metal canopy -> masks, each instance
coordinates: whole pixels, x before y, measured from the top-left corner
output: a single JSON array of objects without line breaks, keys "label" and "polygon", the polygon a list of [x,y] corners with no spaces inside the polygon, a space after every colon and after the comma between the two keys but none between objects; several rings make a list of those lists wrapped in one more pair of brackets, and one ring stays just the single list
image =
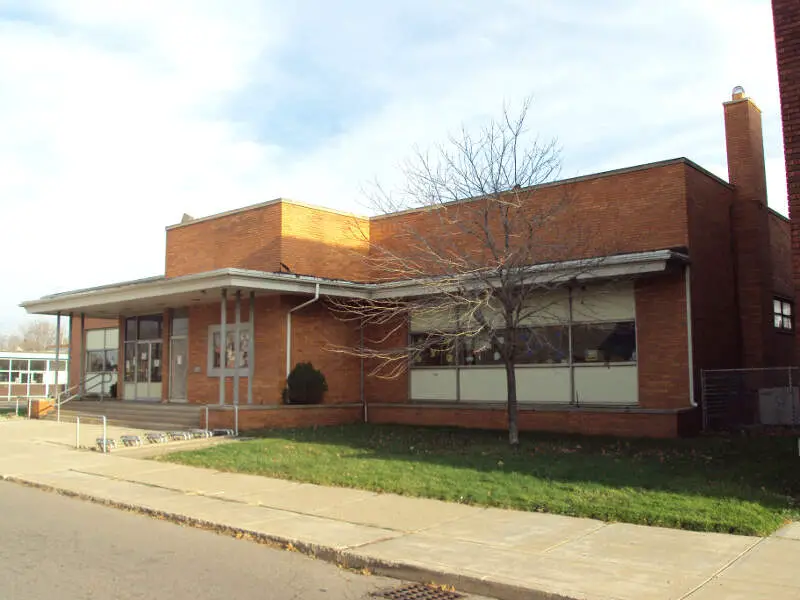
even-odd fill
[{"label": "metal canopy", "polygon": [[[385,299],[425,295],[441,291],[441,282],[435,278],[402,280],[382,283],[362,283],[344,280],[325,279],[311,276],[228,268],[171,278],[157,277],[119,283],[47,296],[20,304],[28,313],[53,315],[71,313],[82,313],[87,316],[113,318],[218,301],[223,290],[253,293],[257,296],[280,294],[314,295],[318,291],[320,296],[361,299]],[[671,262],[688,263],[688,256],[684,253],[671,250],[654,251],[533,265],[529,269],[529,281],[531,285],[565,285],[573,281],[583,281],[648,275],[666,271]]]}]

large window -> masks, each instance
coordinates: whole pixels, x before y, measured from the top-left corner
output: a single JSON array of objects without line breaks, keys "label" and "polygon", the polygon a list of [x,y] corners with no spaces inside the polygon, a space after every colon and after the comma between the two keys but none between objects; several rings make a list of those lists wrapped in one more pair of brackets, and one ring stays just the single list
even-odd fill
[{"label": "large window", "polygon": [[86,358],[85,369],[87,373],[116,372],[118,369],[119,340],[117,328],[108,328],[104,329],[94,329],[86,331]]},{"label": "large window", "polygon": [[573,363],[596,363],[634,362],[636,358],[636,346],[635,323],[630,322],[582,324],[573,326]]},{"label": "large window", "polygon": [[[570,328],[566,325],[557,325],[537,327],[521,327],[517,329],[514,349],[515,365],[548,365],[594,363],[617,363],[636,362],[636,334],[634,320],[605,323],[581,323],[572,325],[572,358],[570,362]],[[502,344],[507,343],[508,332],[500,331],[493,337],[488,333],[464,337],[445,336],[429,333],[414,333],[411,337],[413,367],[473,366],[502,364]]]},{"label": "large window", "polygon": [[[488,333],[483,333],[473,336],[455,337],[421,333],[412,334],[411,341],[414,352],[412,363],[413,367],[434,366],[449,366],[458,365],[465,366],[498,365],[503,364],[502,355],[502,345],[511,341],[505,331],[498,331],[495,337]],[[566,364],[569,360],[569,327],[560,326],[522,327],[516,330],[516,342],[514,348],[515,364]]]},{"label": "large window", "polygon": [[455,345],[453,341],[434,334],[413,334],[411,339],[412,347],[418,349],[413,355],[412,360],[414,366],[422,367],[425,366],[448,366],[456,364],[456,358]]},{"label": "large window", "polygon": [[161,341],[163,336],[163,318],[160,314],[147,316],[131,317],[126,319],[125,330],[125,341],[133,341],[137,340],[148,341]]},{"label": "large window", "polygon": [[783,331],[793,331],[793,306],[791,302],[783,299],[775,298],[773,301],[773,311],[774,325],[775,329]]},{"label": "large window", "polygon": [[219,376],[223,373],[221,365],[224,357],[225,375],[235,375],[237,352],[239,360],[239,376],[247,376],[251,358],[249,354],[250,338],[252,334],[249,322],[240,323],[238,330],[235,324],[226,324],[226,342],[224,352],[220,353],[221,339],[221,327],[217,325],[209,326],[208,363],[208,375],[213,376]]},{"label": "large window", "polygon": [[515,364],[559,364],[568,362],[569,354],[569,328],[565,326],[548,326],[542,327],[521,328],[517,330],[517,339],[515,349]]}]

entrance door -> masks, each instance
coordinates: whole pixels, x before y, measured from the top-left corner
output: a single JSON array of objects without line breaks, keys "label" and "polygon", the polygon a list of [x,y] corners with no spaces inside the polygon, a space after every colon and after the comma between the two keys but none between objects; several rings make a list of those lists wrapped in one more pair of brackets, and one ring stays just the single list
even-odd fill
[{"label": "entrance door", "polygon": [[136,343],[135,396],[136,400],[161,400],[161,374],[162,370],[161,359],[162,342],[141,341]]},{"label": "entrance door", "polygon": [[171,362],[170,369],[170,400],[178,402],[187,402],[188,348],[188,341],[186,337],[174,337],[171,339],[170,358]]}]

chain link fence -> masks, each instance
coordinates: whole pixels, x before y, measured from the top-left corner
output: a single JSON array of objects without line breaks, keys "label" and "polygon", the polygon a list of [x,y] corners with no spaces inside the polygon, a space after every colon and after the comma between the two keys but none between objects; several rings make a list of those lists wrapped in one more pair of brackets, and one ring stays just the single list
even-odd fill
[{"label": "chain link fence", "polygon": [[720,431],[747,428],[773,428],[792,429],[800,426],[800,367],[776,367],[776,368],[707,370],[701,372],[703,422],[705,431]]}]

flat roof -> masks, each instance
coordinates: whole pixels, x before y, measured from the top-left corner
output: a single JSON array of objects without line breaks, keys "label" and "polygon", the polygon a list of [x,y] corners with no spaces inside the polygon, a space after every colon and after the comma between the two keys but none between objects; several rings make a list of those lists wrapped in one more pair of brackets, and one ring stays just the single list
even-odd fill
[{"label": "flat roof", "polygon": [[166,226],[165,230],[170,230],[190,226],[195,224],[229,216],[278,204],[287,204],[317,211],[349,217],[364,220],[369,220],[369,217],[358,215],[357,214],[302,202],[283,197],[278,197],[267,201],[225,211],[206,216],[195,218],[193,217],[187,221]]},{"label": "flat roof", "polygon": [[[323,206],[300,202],[284,197],[279,197],[271,200],[197,218],[167,226],[166,231],[225,217],[282,203],[289,204],[327,213],[335,214],[368,221],[389,218],[425,209],[427,207],[418,207],[372,216],[367,216],[334,209]],[[658,168],[678,164],[685,164],[728,188],[733,188],[732,185],[686,157],[679,157],[670,159],[610,170],[562,179],[527,187],[521,189],[524,191],[570,184],[600,178],[611,177],[633,172]],[[471,197],[440,204],[445,205],[475,200],[479,197]]]}]

